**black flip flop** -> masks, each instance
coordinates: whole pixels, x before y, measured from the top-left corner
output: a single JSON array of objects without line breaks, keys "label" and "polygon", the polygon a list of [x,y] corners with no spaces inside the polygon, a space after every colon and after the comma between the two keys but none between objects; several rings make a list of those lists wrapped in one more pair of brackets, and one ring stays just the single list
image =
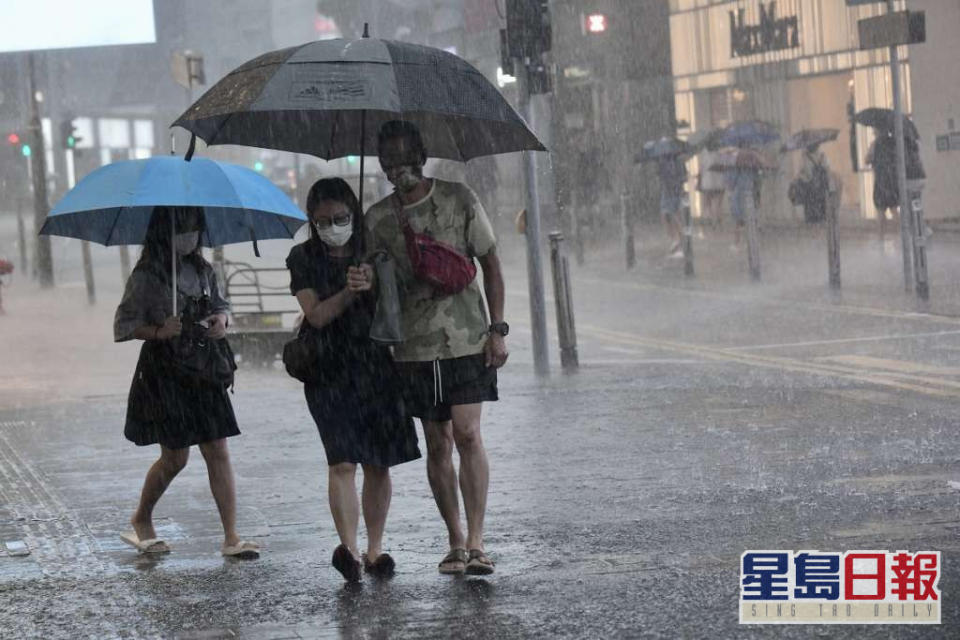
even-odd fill
[{"label": "black flip flop", "polygon": [[334,550],[332,558],[332,566],[341,573],[347,582],[360,582],[361,578],[361,566],[359,562],[345,545],[341,544]]},{"label": "black flip flop", "polygon": [[369,558],[365,553],[363,556],[364,571],[373,576],[379,578],[389,578],[393,576],[395,572],[395,562],[391,556],[387,553],[381,553],[374,562],[370,562]]},{"label": "black flip flop", "polygon": [[477,549],[471,549],[469,552],[469,559],[466,565],[465,573],[468,575],[489,575],[493,573],[495,565],[487,556],[483,550]]}]

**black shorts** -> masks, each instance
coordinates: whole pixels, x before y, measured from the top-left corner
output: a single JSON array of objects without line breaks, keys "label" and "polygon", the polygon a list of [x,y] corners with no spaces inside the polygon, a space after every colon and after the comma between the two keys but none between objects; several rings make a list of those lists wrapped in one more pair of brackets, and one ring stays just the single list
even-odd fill
[{"label": "black shorts", "polygon": [[440,422],[451,420],[451,406],[472,404],[498,400],[497,379],[497,369],[485,365],[485,355],[480,354],[456,358],[422,362],[396,362],[405,390],[404,396],[408,413],[421,419]]}]

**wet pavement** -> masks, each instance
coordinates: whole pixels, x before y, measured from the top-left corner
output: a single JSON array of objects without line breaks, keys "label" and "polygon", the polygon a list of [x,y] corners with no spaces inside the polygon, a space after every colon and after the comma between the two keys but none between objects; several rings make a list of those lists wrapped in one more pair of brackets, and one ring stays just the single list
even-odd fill
[{"label": "wet pavement", "polygon": [[[240,530],[265,548],[260,561],[227,561],[219,556],[220,527],[198,451],[156,509],[157,530],[175,549],[159,559],[140,558],[120,541],[154,450],[136,448],[121,437],[126,391],[138,349],[110,342],[110,323],[119,288],[104,275],[100,305],[86,308],[82,288],[68,284],[43,293],[20,279],[4,292],[8,315],[0,319],[0,539],[26,541],[30,556],[0,556],[0,638],[510,638],[955,637],[960,624],[960,493],[947,483],[960,480],[960,447],[956,417],[960,378],[960,289],[949,277],[960,261],[960,243],[945,237],[931,252],[933,305],[921,310],[903,293],[898,256],[873,237],[848,238],[843,298],[826,291],[826,258],[813,231],[769,238],[763,283],[749,284],[744,256],[730,250],[727,236],[707,236],[698,243],[698,278],[684,279],[681,264],[664,257],[657,229],[642,240],[638,268],[624,272],[615,245],[591,247],[586,266],[573,268],[581,367],[576,375],[561,374],[553,347],[554,375],[538,380],[532,373],[522,254],[505,238],[512,359],[500,377],[502,401],[485,407],[484,435],[491,461],[487,547],[498,568],[490,578],[452,578],[435,573],[446,540],[420,460],[394,469],[394,496],[384,545],[398,562],[398,575],[390,582],[345,586],[328,563],[337,539],[327,510],[324,454],[297,383],[279,371],[241,370],[233,397],[243,435],[230,441],[238,488]],[[739,556],[748,549],[931,549],[943,552],[943,624],[939,626],[740,626],[737,621]]]}]

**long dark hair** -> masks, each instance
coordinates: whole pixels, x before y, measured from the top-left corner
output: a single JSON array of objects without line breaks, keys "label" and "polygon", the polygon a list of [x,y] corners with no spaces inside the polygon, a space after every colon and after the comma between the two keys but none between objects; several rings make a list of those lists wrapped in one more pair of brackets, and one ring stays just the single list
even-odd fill
[{"label": "long dark hair", "polygon": [[[321,201],[330,201],[344,203],[352,216],[352,236],[350,242],[354,252],[354,259],[361,259],[365,250],[363,214],[356,196],[349,184],[341,178],[337,177],[320,179],[312,185],[306,199],[306,210],[308,218]],[[326,246],[319,237],[311,219],[309,228],[312,244],[326,256]]]},{"label": "long dark hair", "polygon": [[[184,233],[192,231],[199,231],[202,239],[205,228],[205,221],[201,207],[171,207],[161,206],[154,208],[147,230],[142,251],[136,267],[155,265],[168,279],[172,269],[172,234],[171,221],[175,219],[176,233]],[[204,266],[209,266],[201,252],[201,244],[199,240],[195,250],[181,259],[190,260],[201,274]]]}]

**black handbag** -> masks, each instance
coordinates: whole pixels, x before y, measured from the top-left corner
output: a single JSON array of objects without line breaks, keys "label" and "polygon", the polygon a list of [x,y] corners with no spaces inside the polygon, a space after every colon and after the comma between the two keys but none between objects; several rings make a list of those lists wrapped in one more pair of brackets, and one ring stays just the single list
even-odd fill
[{"label": "black handbag", "polygon": [[304,318],[295,338],[284,344],[282,359],[287,373],[292,377],[306,384],[317,383],[322,380],[322,370],[320,361],[324,351],[320,334],[309,324],[308,320]]},{"label": "black handbag", "polygon": [[207,292],[209,288],[209,274],[204,270],[202,279],[208,286],[201,285],[201,295],[197,297],[186,297],[180,316],[182,328],[179,336],[159,343],[162,354],[162,361],[171,375],[187,383],[204,382],[227,388],[234,384],[234,374],[237,369],[234,353],[226,338],[212,339],[206,336],[208,327],[203,320],[212,314],[210,299]]}]

